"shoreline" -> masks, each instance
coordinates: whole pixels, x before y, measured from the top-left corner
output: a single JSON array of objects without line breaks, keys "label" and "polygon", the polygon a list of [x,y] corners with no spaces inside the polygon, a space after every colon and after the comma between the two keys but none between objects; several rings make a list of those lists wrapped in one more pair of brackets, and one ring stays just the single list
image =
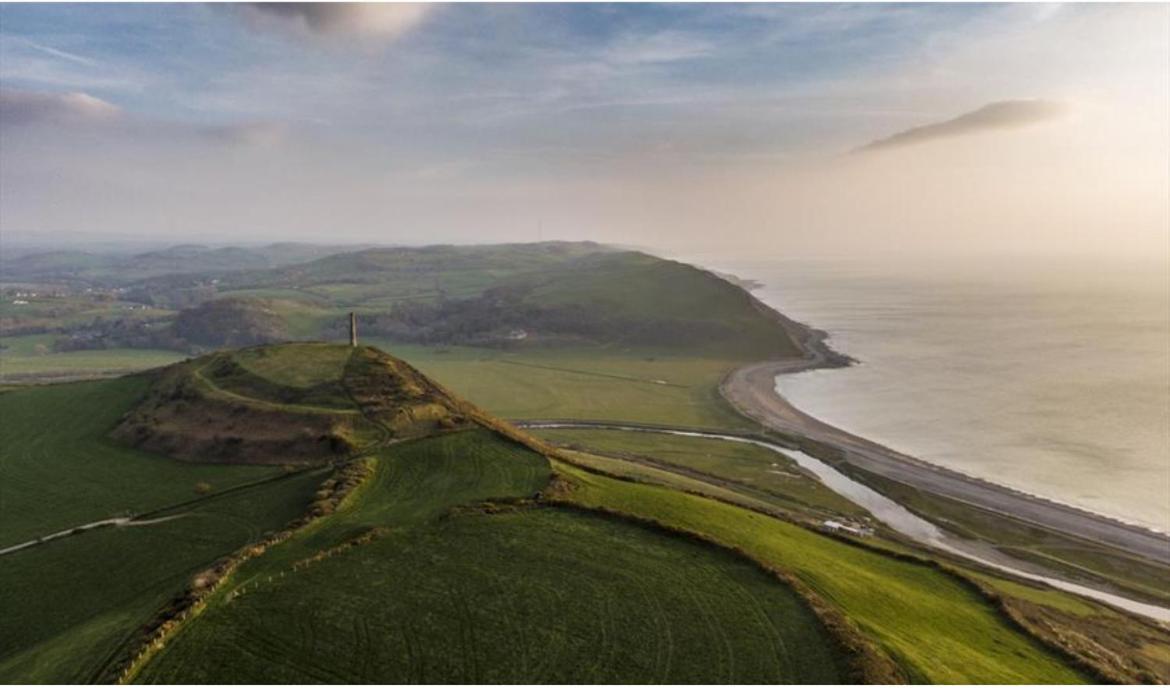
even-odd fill
[{"label": "shoreline", "polygon": [[847,367],[857,361],[835,351],[825,343],[829,334],[795,321],[753,297],[757,306],[782,324],[802,353],[800,357],[747,364],[728,373],[719,385],[719,394],[741,415],[777,432],[803,437],[838,448],[851,464],[886,478],[933,494],[1054,531],[1094,542],[1170,566],[1170,538],[1156,530],[1031,494],[947,468],[897,451],[829,424],[803,412],[782,396],[776,388],[776,378],[781,375],[826,368]]}]

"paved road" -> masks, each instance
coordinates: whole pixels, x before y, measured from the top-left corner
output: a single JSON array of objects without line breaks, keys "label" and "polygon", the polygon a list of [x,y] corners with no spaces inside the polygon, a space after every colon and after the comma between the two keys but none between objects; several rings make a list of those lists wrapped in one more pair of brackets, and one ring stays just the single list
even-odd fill
[{"label": "paved road", "polygon": [[817,367],[821,361],[815,357],[752,364],[733,371],[719,387],[724,397],[743,414],[775,430],[799,435],[835,446],[845,452],[850,463],[860,468],[919,489],[1056,531],[1099,543],[1170,566],[1170,537],[964,475],[892,450],[818,420],[798,410],[775,391],[776,375]]}]

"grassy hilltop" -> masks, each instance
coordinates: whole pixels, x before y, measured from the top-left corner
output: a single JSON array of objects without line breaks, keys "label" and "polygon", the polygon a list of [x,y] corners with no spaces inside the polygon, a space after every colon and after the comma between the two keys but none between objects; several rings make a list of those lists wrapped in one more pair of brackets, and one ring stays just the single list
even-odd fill
[{"label": "grassy hilltop", "polygon": [[[0,678],[9,681],[83,681],[142,675],[144,680],[327,680],[372,681],[685,680],[834,681],[845,677],[848,661],[807,604],[759,567],[739,557],[613,519],[528,503],[550,483],[550,463],[519,434],[376,349],[307,344],[213,354],[140,378],[22,390],[0,396],[4,411],[46,416],[61,399],[75,402],[61,413],[67,417],[100,405],[91,427],[44,444],[51,434],[5,440],[5,474],[29,479],[24,493],[3,495],[4,511],[25,513],[24,527],[8,536],[12,543],[106,516],[112,506],[134,515],[136,526],[94,528],[0,557],[5,618]],[[221,449],[205,446],[205,427],[230,435],[215,406],[260,426],[240,425],[238,446],[265,445],[274,415],[302,425],[315,414],[331,425],[339,414],[361,419],[347,450],[318,449],[290,467],[222,464]],[[85,475],[94,463],[116,473],[98,476],[106,503],[62,520],[54,505],[15,505],[49,484],[36,479],[60,454],[69,460],[60,484],[69,493],[73,468]],[[166,430],[178,450],[220,464],[190,466],[115,444],[104,433],[149,422]],[[219,578],[196,618],[172,634],[161,654],[138,660],[153,612],[157,628],[183,610],[175,595],[213,578]],[[361,645],[347,637],[299,638],[261,654],[252,646],[258,622],[266,640],[308,625],[309,617],[324,629],[394,625]],[[457,598],[432,588],[440,583],[481,590]],[[113,466],[85,455],[94,443],[111,452]],[[321,608],[288,610],[288,600],[320,599]],[[665,627],[674,642],[668,651],[648,635]],[[712,645],[736,631],[755,632],[731,642],[733,651]],[[441,605],[456,608],[441,623],[424,616]],[[598,602],[612,603],[611,620],[592,616]],[[150,449],[154,441],[119,432],[115,436]],[[248,543],[270,546],[263,554],[238,550]],[[312,655],[326,640],[337,648],[327,656]],[[516,627],[528,632],[527,644],[517,649]],[[691,565],[681,574],[660,567],[674,563]],[[37,579],[45,569],[59,570],[60,579]],[[77,584],[74,576],[93,572],[101,577]],[[227,649],[207,656],[201,647],[226,645]],[[143,557],[116,567],[122,553]],[[652,629],[642,633],[619,624],[633,622]],[[277,614],[290,619],[287,628],[270,621]],[[560,621],[565,612],[581,612],[579,620]],[[451,636],[472,636],[452,649]],[[139,482],[147,482],[152,496],[143,497]],[[594,642],[595,651],[569,642]],[[401,590],[408,577],[418,586]]]}]

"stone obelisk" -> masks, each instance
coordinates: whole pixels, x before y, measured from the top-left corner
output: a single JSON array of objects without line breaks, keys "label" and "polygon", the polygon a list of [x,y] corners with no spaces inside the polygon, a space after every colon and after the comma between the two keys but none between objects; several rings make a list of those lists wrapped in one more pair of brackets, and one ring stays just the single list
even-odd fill
[{"label": "stone obelisk", "polygon": [[356,313],[350,311],[349,316],[349,337],[350,347],[357,347],[357,328]]}]

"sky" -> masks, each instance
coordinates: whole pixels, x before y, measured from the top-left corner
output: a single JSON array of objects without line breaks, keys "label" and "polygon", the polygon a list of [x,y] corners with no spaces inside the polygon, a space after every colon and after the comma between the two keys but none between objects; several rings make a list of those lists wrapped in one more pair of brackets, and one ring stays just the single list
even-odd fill
[{"label": "sky", "polygon": [[1017,255],[1170,258],[1170,5],[768,4],[134,5],[0,4],[0,238],[9,243],[75,243],[105,239],[248,244],[287,240],[418,244],[580,239],[689,251],[774,252],[796,257]]}]

